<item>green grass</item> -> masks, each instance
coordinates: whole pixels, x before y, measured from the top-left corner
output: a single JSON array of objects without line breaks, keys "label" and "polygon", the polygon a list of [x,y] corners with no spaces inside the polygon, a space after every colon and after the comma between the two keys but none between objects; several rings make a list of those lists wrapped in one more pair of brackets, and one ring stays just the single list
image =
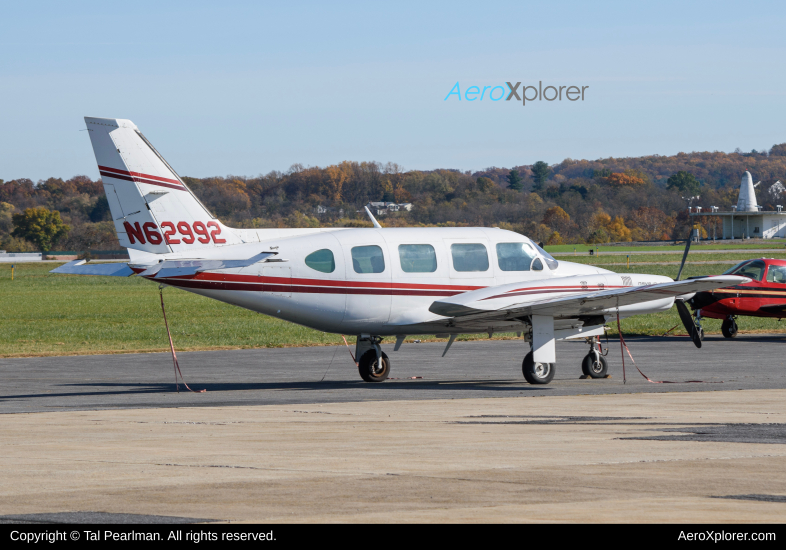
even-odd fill
[{"label": "green grass", "polygon": [[[605,251],[609,252],[646,251],[651,252],[684,251],[685,246],[684,242],[676,245],[636,246],[631,245],[607,246],[601,245],[597,247],[593,245],[580,244],[562,245],[549,245],[544,248],[551,253],[573,253],[575,248],[577,253],[588,255],[589,249],[598,249],[601,253]],[[718,241],[714,244],[694,243],[691,250],[735,250],[758,249],[786,249],[786,241],[780,240],[769,240],[765,243],[737,244],[725,243],[722,241]]]},{"label": "green grass", "polygon": [[[161,313],[157,285],[137,277],[121,278],[60,275],[47,273],[59,264],[47,263],[17,264],[14,282],[10,277],[10,264],[0,264],[0,357],[80,354],[167,351],[168,344]],[[225,349],[343,344],[341,337],[316,331],[173,288],[164,290],[168,318],[177,350]],[[664,313],[633,317],[622,321],[624,334],[657,335],[680,323],[675,310]],[[777,332],[782,330],[776,319],[740,318],[740,331]],[[682,277],[720,273],[729,268],[728,264],[688,264]],[[676,277],[677,265],[647,265],[636,267],[636,272]],[[706,333],[720,332],[720,321],[706,319],[704,323]],[[486,334],[461,336],[461,340],[486,339]],[[624,273],[632,271],[622,266],[611,266],[612,270]],[[497,334],[494,338],[513,338],[516,334]],[[746,259],[744,252],[736,259]],[[417,337],[422,340],[434,339],[429,337]],[[680,326],[674,333],[683,333]]]},{"label": "green grass", "polygon": [[[689,256],[687,263],[705,262],[721,262],[728,263],[727,269],[732,265],[744,259],[765,256],[769,258],[786,259],[786,252],[773,252],[743,255],[736,253],[706,253]],[[612,264],[626,263],[626,255],[605,255],[601,254],[594,256],[585,255],[577,256],[561,256],[556,259],[579,263],[602,266]],[[681,262],[682,256],[678,254],[638,254],[633,251],[630,255],[631,270],[636,262]],[[641,266],[645,268],[650,266]],[[695,265],[703,265],[699,263]]]}]

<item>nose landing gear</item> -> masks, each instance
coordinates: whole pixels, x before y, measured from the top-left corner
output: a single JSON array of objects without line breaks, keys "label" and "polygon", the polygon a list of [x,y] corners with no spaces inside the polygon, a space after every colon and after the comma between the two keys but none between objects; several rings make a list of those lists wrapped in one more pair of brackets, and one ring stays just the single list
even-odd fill
[{"label": "nose landing gear", "polygon": [[599,337],[592,337],[587,340],[590,346],[590,352],[583,358],[581,367],[584,376],[592,378],[606,378],[608,370],[608,364],[605,358],[600,341]]},{"label": "nose landing gear", "polygon": [[357,339],[356,350],[357,363],[360,376],[366,382],[382,382],[388,378],[390,371],[390,361],[386,353],[381,350],[380,345],[382,338],[378,336],[360,334]]},{"label": "nose landing gear", "polygon": [[721,329],[722,333],[725,338],[736,338],[738,331],[738,327],[734,316],[729,316],[722,322]]}]

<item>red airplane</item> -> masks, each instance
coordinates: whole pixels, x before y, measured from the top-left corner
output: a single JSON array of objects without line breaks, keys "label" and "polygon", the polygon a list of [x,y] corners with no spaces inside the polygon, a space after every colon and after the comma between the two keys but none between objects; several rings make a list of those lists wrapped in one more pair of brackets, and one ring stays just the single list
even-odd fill
[{"label": "red airplane", "polygon": [[753,279],[750,282],[711,291],[697,292],[692,298],[685,300],[694,310],[695,322],[699,338],[703,338],[703,330],[700,323],[702,317],[714,318],[723,320],[721,328],[724,337],[733,338],[737,335],[738,327],[736,321],[737,316],[780,318],[786,317],[786,260],[762,258],[742,261],[724,273],[738,275]]}]

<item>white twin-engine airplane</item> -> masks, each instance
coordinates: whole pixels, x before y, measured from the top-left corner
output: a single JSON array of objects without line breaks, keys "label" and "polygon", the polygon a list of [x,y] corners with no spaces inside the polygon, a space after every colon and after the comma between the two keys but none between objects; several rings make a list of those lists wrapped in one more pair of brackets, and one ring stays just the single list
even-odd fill
[{"label": "white twin-engine airplane", "polygon": [[383,228],[370,216],[375,228],[277,229],[231,229],[219,222],[203,205],[130,120],[85,117],[85,119],[120,243],[129,249],[130,262],[119,264],[89,264],[76,260],[52,271],[56,273],[128,276],[132,274],[322,331],[357,335],[356,357],[361,378],[368,382],[383,382],[389,375],[390,361],[379,345],[383,336],[395,336],[397,351],[407,335],[432,334],[449,339],[445,353],[459,333],[521,332],[531,348],[523,360],[523,376],[532,384],[547,384],[554,376],[556,359],[555,340],[585,338],[591,347],[581,366],[586,375],[603,378],[608,367],[597,346],[607,319],[668,310],[679,296],[746,282],[742,276],[722,276],[676,282],[665,276],[633,274],[621,275],[602,269],[555,259],[529,239],[517,233],[495,228]]}]

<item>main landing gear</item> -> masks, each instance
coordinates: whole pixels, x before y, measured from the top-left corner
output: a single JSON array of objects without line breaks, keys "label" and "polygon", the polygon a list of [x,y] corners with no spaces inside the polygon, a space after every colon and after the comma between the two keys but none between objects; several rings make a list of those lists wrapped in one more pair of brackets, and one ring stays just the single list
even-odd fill
[{"label": "main landing gear", "polygon": [[548,384],[553,378],[555,370],[555,363],[545,363],[535,362],[533,359],[533,353],[531,350],[525,357],[522,364],[522,369],[525,379],[531,384]]},{"label": "main landing gear", "polygon": [[738,331],[738,327],[734,316],[729,316],[722,322],[721,329],[722,333],[725,338],[736,338]]},{"label": "main landing gear", "polygon": [[583,373],[586,377],[595,378],[606,378],[608,370],[608,364],[603,353],[599,337],[591,337],[587,339],[590,346],[590,352],[583,358],[581,367]]}]

